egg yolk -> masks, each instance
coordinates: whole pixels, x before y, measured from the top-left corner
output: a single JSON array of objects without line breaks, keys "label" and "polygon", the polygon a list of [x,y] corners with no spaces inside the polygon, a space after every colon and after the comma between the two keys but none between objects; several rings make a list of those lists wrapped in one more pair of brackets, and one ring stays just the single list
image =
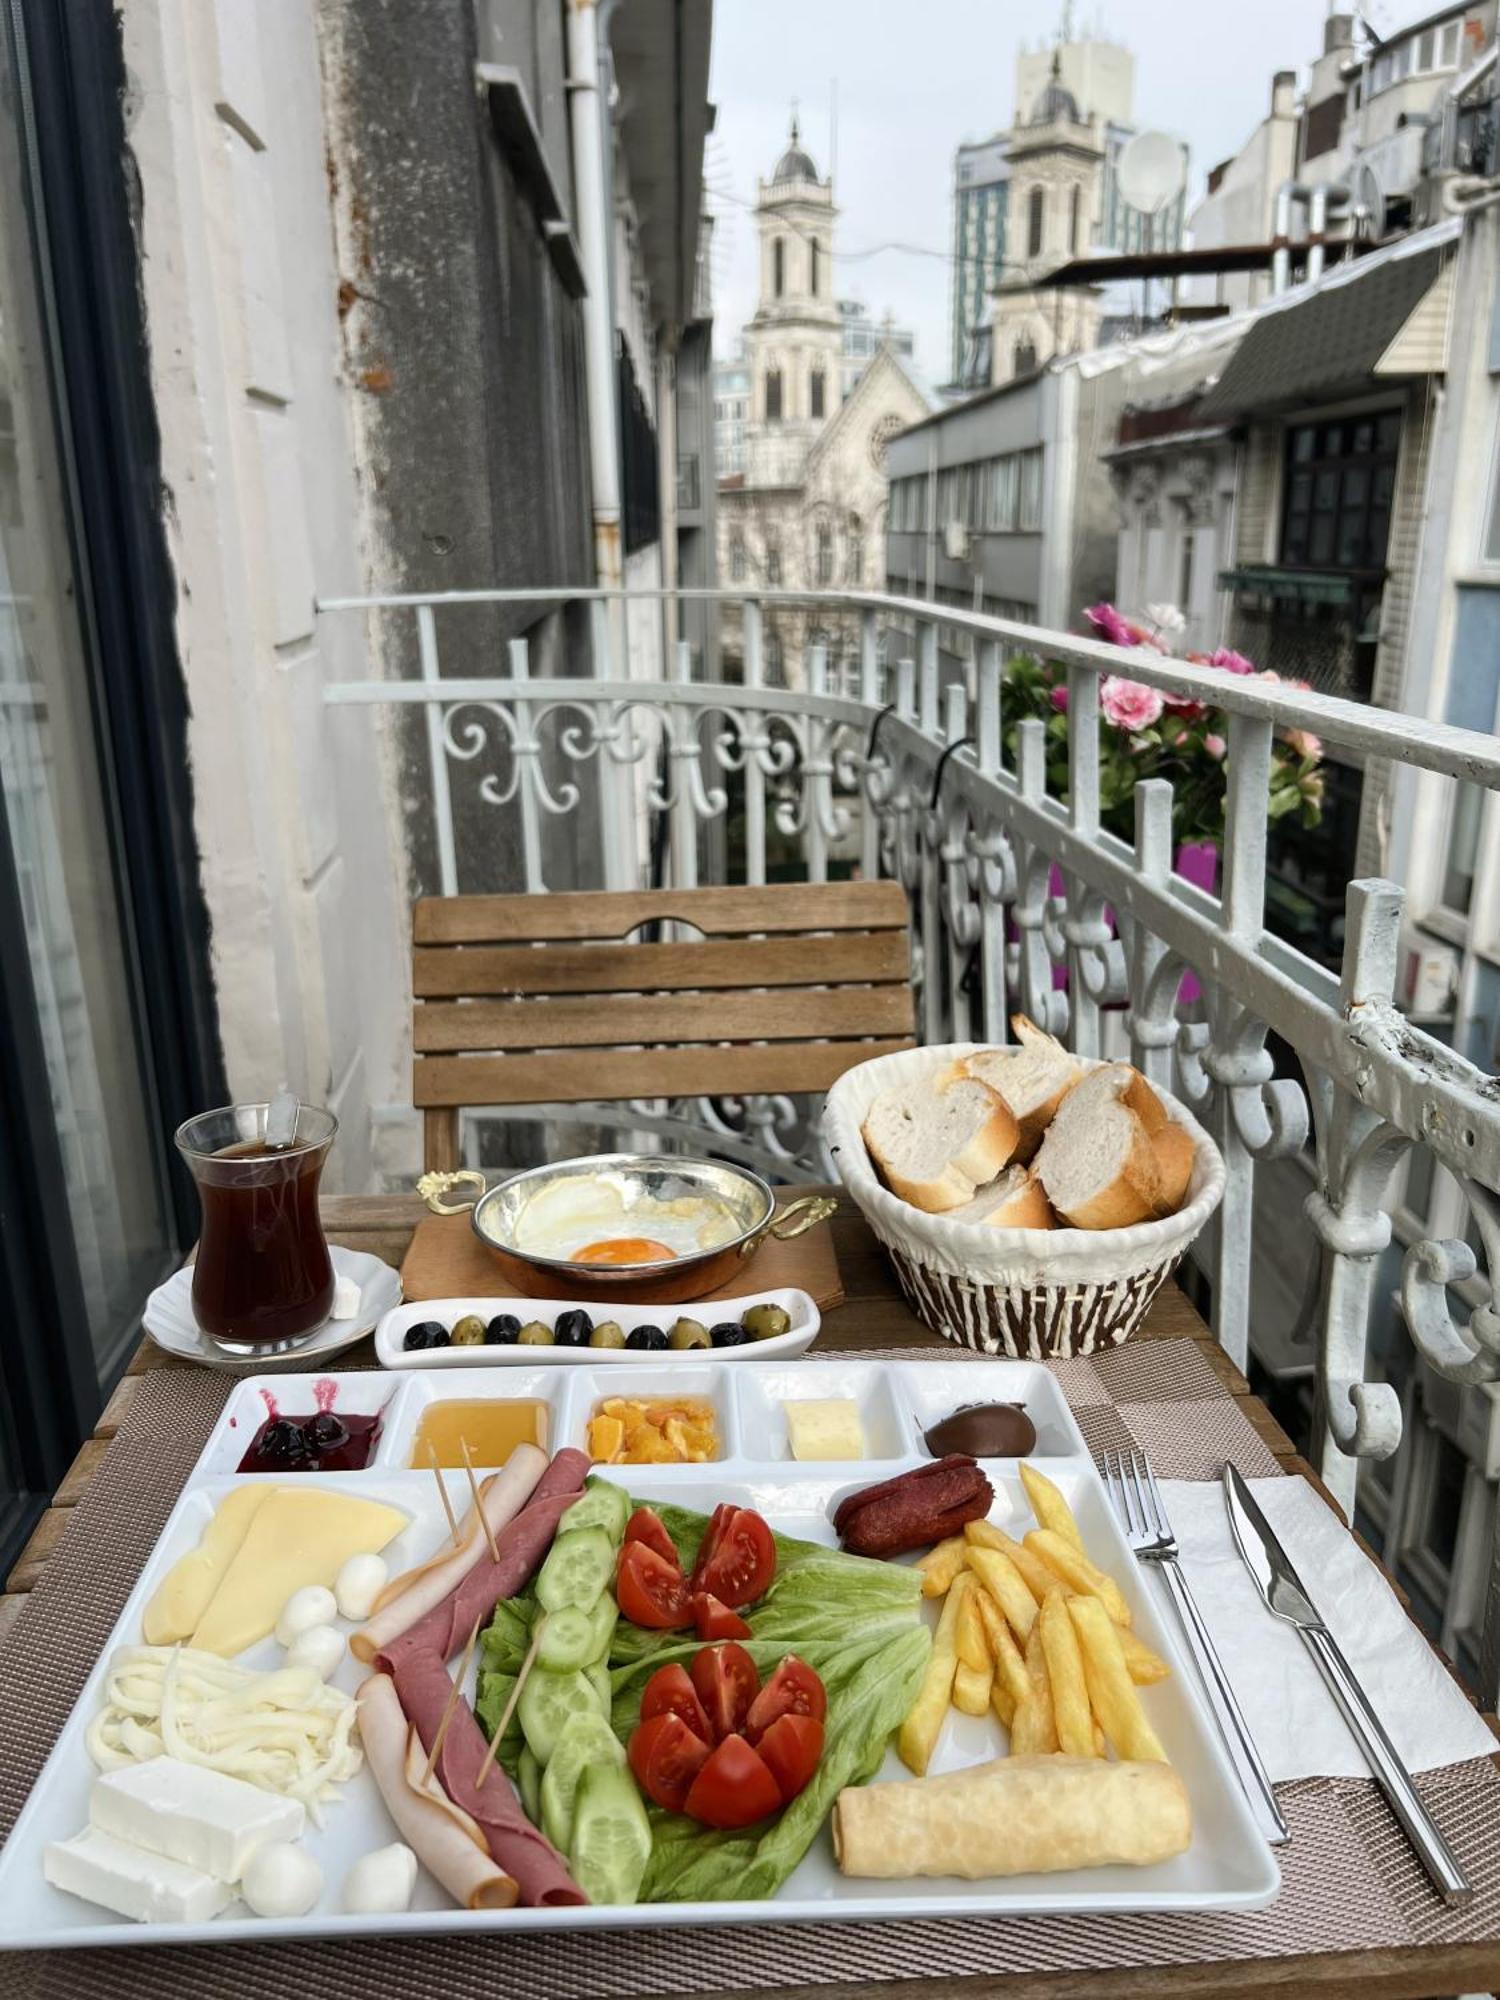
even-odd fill
[{"label": "egg yolk", "polygon": [[572,1254],[569,1261],[580,1263],[619,1266],[674,1260],[676,1253],[669,1247],[652,1239],[628,1237],[602,1240],[583,1247]]}]

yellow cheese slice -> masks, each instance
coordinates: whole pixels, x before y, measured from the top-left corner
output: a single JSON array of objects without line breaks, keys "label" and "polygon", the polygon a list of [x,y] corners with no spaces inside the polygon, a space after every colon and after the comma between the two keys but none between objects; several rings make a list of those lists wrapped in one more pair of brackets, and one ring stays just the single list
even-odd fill
[{"label": "yellow cheese slice", "polygon": [[275,1489],[262,1483],[236,1488],[225,1497],[208,1522],[197,1545],[173,1566],[148,1602],[143,1615],[143,1639],[147,1645],[171,1645],[186,1639],[193,1633],[244,1540],[254,1516]]},{"label": "yellow cheese slice", "polygon": [[253,1514],[248,1529],[192,1635],[193,1646],[227,1657],[235,1656],[271,1632],[287,1599],[300,1587],[319,1584],[331,1588],[343,1563],[353,1555],[378,1552],[407,1526],[409,1517],[399,1509],[378,1502],[304,1488],[276,1487]]}]

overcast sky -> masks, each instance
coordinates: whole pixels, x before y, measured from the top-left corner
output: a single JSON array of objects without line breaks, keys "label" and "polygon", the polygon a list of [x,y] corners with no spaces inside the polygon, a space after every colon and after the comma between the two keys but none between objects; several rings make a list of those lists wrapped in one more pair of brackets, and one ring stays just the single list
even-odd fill
[{"label": "overcast sky", "polygon": [[[1056,0],[1025,6],[1014,0],[715,0],[711,92],[719,110],[705,165],[717,219],[714,269],[717,348],[729,353],[756,300],[753,209],[757,174],[766,175],[785,144],[790,99],[800,103],[803,139],[822,174],[829,168],[831,83],[837,79],[837,281],[841,296],[859,296],[878,316],[888,309],[916,329],[918,361],[934,383],[947,375],[953,151],[960,141],[985,136],[1011,123],[1014,55],[1023,41],[1052,37],[1062,10]],[[1320,45],[1327,0],[1116,0],[1111,7],[1084,0],[1075,9],[1075,33],[1093,29],[1126,44],[1136,57],[1136,124],[1165,130],[1187,142],[1191,152],[1190,203],[1201,190],[1206,169],[1236,151],[1268,109],[1272,73],[1295,66],[1301,79]],[[1423,0],[1378,0],[1363,11],[1381,33],[1421,14]],[[858,255],[894,240],[939,253]]]}]

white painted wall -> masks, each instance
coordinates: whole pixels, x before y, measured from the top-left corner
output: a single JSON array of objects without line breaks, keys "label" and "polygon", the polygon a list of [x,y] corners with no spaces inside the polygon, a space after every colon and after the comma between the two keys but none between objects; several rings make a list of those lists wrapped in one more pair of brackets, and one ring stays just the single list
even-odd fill
[{"label": "white painted wall", "polygon": [[369,711],[325,712],[322,685],[370,672],[357,622],[315,628],[314,597],[358,589],[362,576],[348,396],[339,374],[336,267],[329,210],[318,58],[311,0],[122,0],[124,50],[131,79],[130,140],[141,182],[141,249],[151,373],[161,428],[169,548],[178,584],[177,637],[191,705],[189,752],[221,1029],[230,1084],[236,1096],[263,1096],[283,1080],[338,1112],[342,1133],[328,1172],[328,1186],[355,1190],[376,1184],[373,1108],[409,1100],[405,1059],[410,985],[405,870],[386,743]]}]

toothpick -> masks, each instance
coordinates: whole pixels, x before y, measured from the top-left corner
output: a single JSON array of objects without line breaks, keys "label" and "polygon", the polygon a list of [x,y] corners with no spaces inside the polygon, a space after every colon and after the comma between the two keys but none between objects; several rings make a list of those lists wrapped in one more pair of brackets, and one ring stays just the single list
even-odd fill
[{"label": "toothpick", "polygon": [[471,1490],[474,1507],[487,1544],[491,1561],[498,1564],[499,1558],[497,1545],[485,1511],[483,1498],[476,1476],[467,1439],[461,1437],[460,1442],[465,1467]]},{"label": "toothpick", "polygon": [[442,1505],[449,1524],[452,1537],[455,1547],[461,1546],[461,1535],[451,1502],[446,1487],[435,1444],[429,1443],[428,1450]]},{"label": "toothpick", "polygon": [[516,1708],[523,1687],[537,1657],[540,1643],[547,1621],[547,1613],[541,1613],[508,1700],[490,1740],[487,1751],[474,1781],[475,1791],[482,1787],[496,1759],[500,1745]]},{"label": "toothpick", "polygon": [[432,1743],[419,1789],[425,1789],[432,1778],[448,1728],[462,1696],[462,1690],[477,1642],[481,1618],[477,1617],[459,1665],[451,1691]]}]

